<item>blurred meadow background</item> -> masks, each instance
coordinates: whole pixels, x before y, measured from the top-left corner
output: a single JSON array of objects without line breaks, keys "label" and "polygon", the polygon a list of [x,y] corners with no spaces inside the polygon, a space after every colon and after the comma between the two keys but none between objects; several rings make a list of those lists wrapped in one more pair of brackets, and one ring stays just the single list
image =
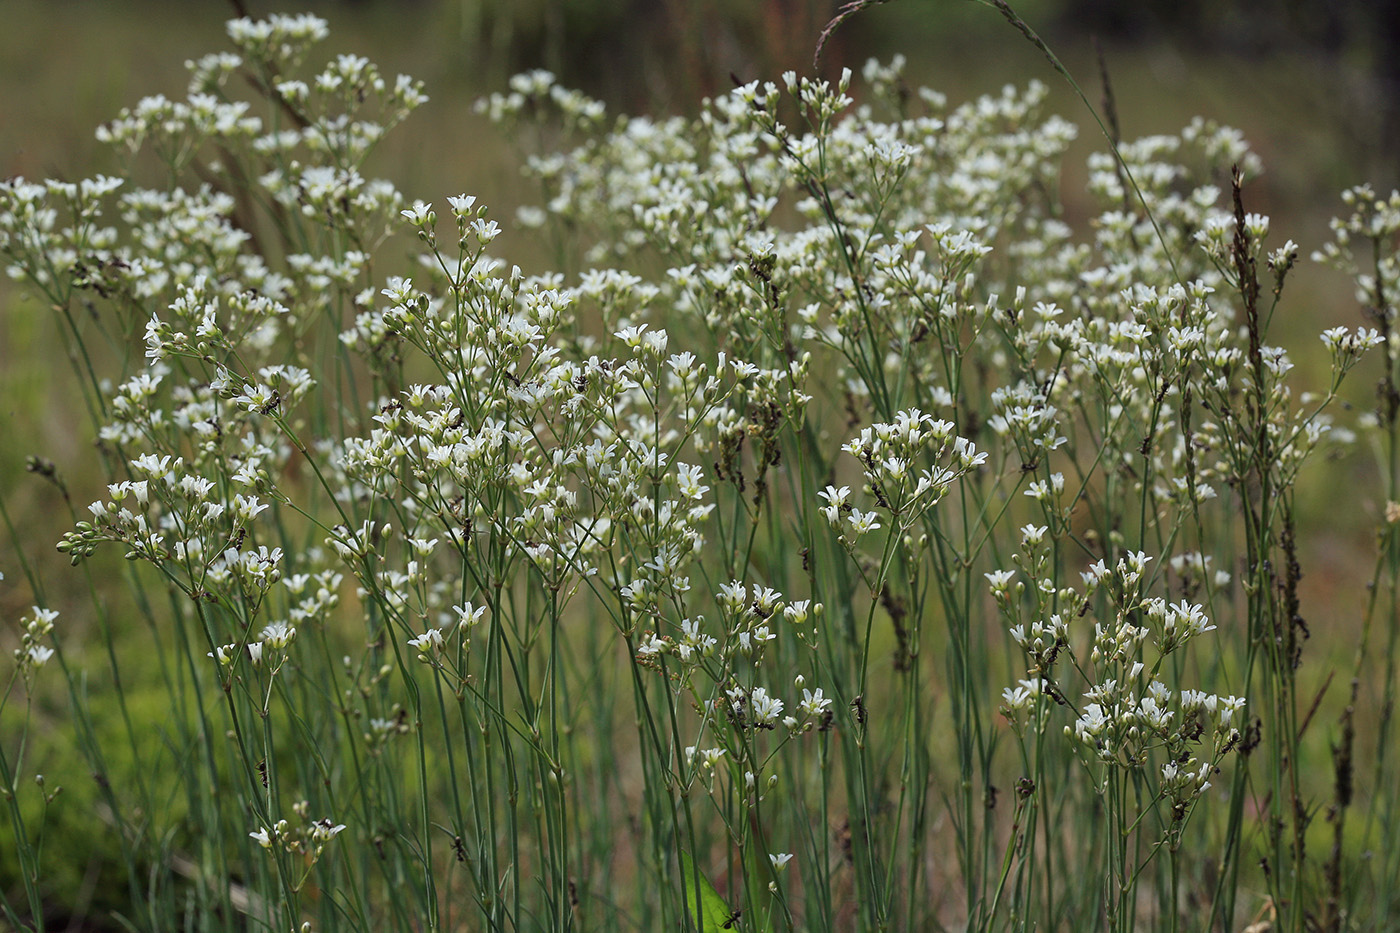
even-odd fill
[{"label": "blurred meadow background", "polygon": [[[786,68],[810,75],[817,37],[838,6],[813,0],[362,0],[301,4],[330,21],[330,50],[365,54],[387,74],[403,72],[422,80],[430,100],[375,151],[367,173],[392,179],[410,201],[467,192],[483,200],[506,229],[495,251],[536,272],[549,261],[536,237],[512,231],[514,210],[538,194],[518,173],[518,151],[472,104],[524,69],[545,68],[621,113],[693,113],[700,98],[757,78],[775,80]],[[1239,128],[1262,159],[1265,173],[1248,188],[1249,209],[1270,215],[1276,236],[1296,239],[1305,258],[1325,241],[1343,189],[1367,181],[1385,193],[1400,179],[1394,69],[1400,60],[1395,25],[1365,4],[1263,0],[1223,3],[1028,0],[1016,9],[1052,46],[1097,105],[1103,92],[1096,47],[1102,50],[1124,139],[1178,130],[1199,115]],[[93,129],[146,95],[184,93],[186,58],[227,47],[225,19],[285,11],[258,0],[243,3],[68,0],[4,0],[0,14],[0,177],[76,179],[115,168]],[[100,639],[83,637],[100,624],[122,626],[121,555],[103,551],[77,570],[53,547],[79,510],[103,493],[88,427],[57,332],[59,319],[13,283],[0,279],[0,486],[11,529],[0,538],[0,643],[8,653],[18,639],[11,623],[38,599],[63,611],[63,636],[72,663],[91,668],[90,696],[104,694]],[[899,0],[870,8],[843,25],[825,51],[820,70],[829,78],[872,57],[907,56],[909,83],[942,90],[955,103],[1037,78],[1050,87],[1051,109],[1080,127],[1061,182],[1067,221],[1083,224],[1084,157],[1104,146],[1090,115],[1046,59],[989,7],[962,0]],[[1320,690],[1331,662],[1349,663],[1356,649],[1383,502],[1356,497],[1359,481],[1374,472],[1360,445],[1345,460],[1313,463],[1300,480],[1299,511],[1310,532],[1302,542],[1302,613],[1313,631],[1300,679],[1304,696]],[[88,848],[97,799],[55,723],[66,719],[67,695],[39,696],[29,765],[66,790],[51,816],[46,845],[72,851],[50,881],[57,919],[79,930],[123,897],[110,853]],[[1315,335],[1329,326],[1365,324],[1346,277],[1304,260],[1272,331],[1319,390],[1326,389],[1327,358]],[[127,697],[138,715],[161,716],[164,693],[141,693],[143,633],[137,629],[121,664],[134,680]],[[1380,361],[1369,358],[1347,388],[1356,411],[1372,408]],[[16,866],[8,843],[0,843],[0,886],[14,891]],[[67,491],[27,467],[33,456],[52,464]],[[109,620],[94,619],[89,588],[112,610]],[[97,728],[118,728],[114,712],[96,705]],[[1329,725],[1345,690],[1337,683],[1327,704]],[[47,591],[30,592],[25,564]]]}]

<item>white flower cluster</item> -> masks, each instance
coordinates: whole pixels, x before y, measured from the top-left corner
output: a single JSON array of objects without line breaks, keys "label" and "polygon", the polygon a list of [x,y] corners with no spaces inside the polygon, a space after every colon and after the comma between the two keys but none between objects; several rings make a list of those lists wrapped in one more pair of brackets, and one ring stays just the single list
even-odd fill
[{"label": "white flower cluster", "polygon": [[[1243,698],[1220,697],[1189,688],[1173,691],[1162,680],[1168,657],[1216,628],[1201,605],[1142,594],[1152,584],[1147,571],[1152,558],[1140,552],[1127,552],[1111,570],[1100,559],[1083,572],[1084,589],[1058,589],[1043,576],[1049,565],[1044,528],[1023,528],[1023,552],[1016,557],[1039,597],[1030,608],[1019,599],[1025,584],[1014,583],[1014,570],[986,574],[993,594],[1005,618],[1017,620],[1009,632],[1028,657],[1029,678],[1003,690],[1003,713],[1021,734],[1036,734],[1062,706],[1072,718],[1062,729],[1092,760],[1137,773],[1155,768],[1161,782],[1160,799],[1170,800],[1177,821],[1210,784],[1206,777],[1241,740]],[[1194,567],[1199,575],[1211,560],[1197,552],[1171,559],[1178,572]],[[1113,620],[1106,621],[1093,611],[1096,595]],[[1070,685],[1080,679],[1082,701],[1077,701]],[[1035,613],[1029,621],[1019,620],[1026,610]],[[1214,583],[1227,586],[1228,575]]]},{"label": "white flower cluster", "polygon": [[269,851],[276,849],[304,858],[309,865],[317,861],[330,841],[346,829],[345,824],[338,824],[328,818],[314,820],[308,819],[309,805],[306,801],[300,801],[292,807],[300,825],[293,826],[287,819],[279,819],[269,827],[263,826],[248,835],[264,849]]},{"label": "white flower cluster", "polygon": [[[988,456],[968,440],[954,434],[954,424],[914,409],[897,412],[892,423],[878,423],[865,429],[841,449],[861,462],[869,493],[902,532],[915,524],[925,511],[938,503],[957,479],[984,465]],[[849,545],[856,539],[881,527],[873,511],[866,512],[847,504],[850,488],[829,486],[818,494],[827,504],[822,508],[828,521]]]},{"label": "white flower cluster", "polygon": [[20,643],[13,652],[17,668],[27,687],[31,684],[34,673],[48,662],[55,654],[55,649],[48,644],[58,611],[35,606],[20,621]]},{"label": "white flower cluster", "polygon": [[475,606],[470,602],[452,607],[453,614],[422,634],[409,639],[407,644],[416,651],[419,662],[435,666],[443,666],[465,680],[464,660],[456,649],[469,650],[470,630],[479,624],[488,611],[488,606]]}]

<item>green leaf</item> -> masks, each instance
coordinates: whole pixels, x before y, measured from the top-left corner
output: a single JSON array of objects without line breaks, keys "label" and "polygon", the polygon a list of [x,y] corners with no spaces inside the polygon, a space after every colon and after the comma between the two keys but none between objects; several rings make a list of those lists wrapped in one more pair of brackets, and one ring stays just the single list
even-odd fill
[{"label": "green leaf", "polygon": [[738,916],[720,896],[708,879],[698,870],[689,854],[681,849],[679,856],[682,877],[685,893],[685,913],[693,921],[697,903],[696,885],[698,880],[699,887],[698,902],[702,916],[697,926],[701,933],[732,933],[737,927]]}]

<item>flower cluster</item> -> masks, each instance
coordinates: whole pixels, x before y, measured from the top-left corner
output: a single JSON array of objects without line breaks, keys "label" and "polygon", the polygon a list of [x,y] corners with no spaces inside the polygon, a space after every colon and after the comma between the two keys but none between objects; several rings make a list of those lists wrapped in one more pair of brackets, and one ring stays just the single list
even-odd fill
[{"label": "flower cluster", "polygon": [[[842,448],[862,464],[868,492],[902,532],[915,524],[924,512],[938,503],[958,479],[984,465],[988,457],[965,438],[954,435],[954,424],[914,409],[896,413],[893,423],[878,423],[865,429]],[[839,489],[829,486],[821,494],[828,523],[841,530],[844,516],[843,538],[849,541],[881,527],[873,514],[848,505],[849,486]],[[934,464],[919,470],[922,462]]]},{"label": "flower cluster", "polygon": [[[1161,780],[1157,799],[1170,802],[1174,819],[1180,821],[1209,785],[1207,777],[1240,742],[1244,698],[1216,695],[1190,688],[1173,690],[1162,680],[1172,668],[1168,658],[1216,628],[1201,605],[1149,595],[1151,557],[1141,552],[1127,552],[1111,570],[1101,559],[1082,572],[1083,588],[1056,589],[1043,575],[1048,565],[1043,528],[1023,528],[1023,550],[1016,558],[1038,595],[1030,621],[1018,621],[1010,629],[1011,638],[1027,654],[1029,678],[1003,690],[1003,713],[1021,735],[1039,733],[1061,707],[1072,720],[1061,729],[1091,761]],[[1019,619],[1026,608],[1019,598],[1023,584],[1012,590],[1014,570],[987,575],[993,595],[1006,618]],[[1171,560],[1179,569],[1207,567],[1210,558],[1191,553]]]},{"label": "flower cluster", "polygon": [[308,819],[309,805],[306,801],[299,801],[293,808],[300,825],[293,826],[287,819],[279,819],[270,827],[264,826],[248,834],[264,849],[281,851],[306,858],[312,864],[319,858],[330,841],[346,829],[345,824],[337,824],[329,818],[314,820]]},{"label": "flower cluster", "polygon": [[53,631],[53,624],[58,615],[57,611],[36,606],[31,608],[30,612],[19,620],[21,630],[19,646],[13,652],[17,668],[28,687],[31,683],[34,673],[43,666],[54,656],[55,650],[47,644]]}]

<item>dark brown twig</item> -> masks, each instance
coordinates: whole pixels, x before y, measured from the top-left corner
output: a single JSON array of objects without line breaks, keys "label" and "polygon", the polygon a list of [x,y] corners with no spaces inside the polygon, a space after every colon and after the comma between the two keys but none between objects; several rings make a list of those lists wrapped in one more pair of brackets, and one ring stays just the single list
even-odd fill
[{"label": "dark brown twig", "polygon": [[821,56],[825,46],[834,32],[846,19],[865,8],[881,3],[888,2],[888,0],[851,0],[839,8],[836,16],[825,26],[819,36],[814,54],[813,63],[815,68],[819,68]]}]

